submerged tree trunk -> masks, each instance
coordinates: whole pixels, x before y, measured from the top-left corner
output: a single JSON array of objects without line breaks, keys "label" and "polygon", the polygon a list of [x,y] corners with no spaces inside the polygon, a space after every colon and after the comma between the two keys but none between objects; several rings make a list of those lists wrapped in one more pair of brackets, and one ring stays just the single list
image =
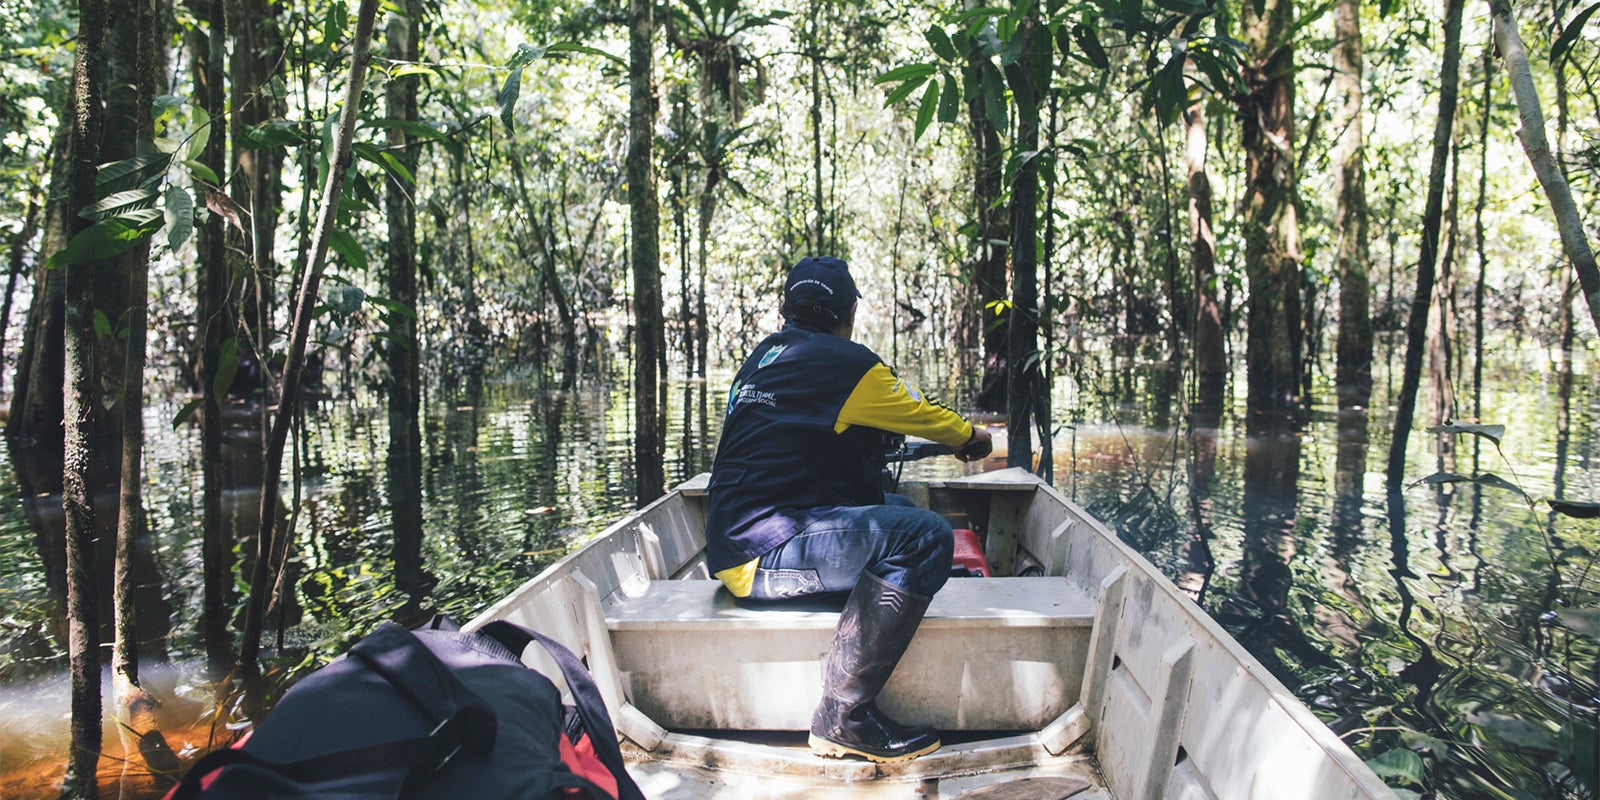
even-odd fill
[{"label": "submerged tree trunk", "polygon": [[[1000,411],[1007,408],[1007,319],[1000,312],[1007,297],[1007,233],[1004,229],[1004,206],[999,203],[1003,186],[1003,152],[999,137],[988,117],[983,95],[975,93],[967,97],[968,125],[973,145],[971,218],[973,222],[971,275],[977,292],[977,308],[971,311],[977,320],[982,357],[982,377],[975,403],[979,410]],[[982,65],[989,63],[987,58],[972,53],[965,66],[969,83],[979,84]]]},{"label": "submerged tree trunk", "polygon": [[[1037,339],[1038,315],[1037,284],[1038,254],[1036,244],[1038,229],[1038,160],[1029,158],[1018,169],[1012,192],[1012,230],[1013,288],[1008,353],[1008,466],[1033,469],[1032,431],[1035,395],[1038,390],[1039,358]],[[1048,49],[1041,53],[1035,43],[1035,32],[1040,30],[1037,16],[1030,13],[1023,18],[1013,36],[1024,38],[1016,63],[1008,69],[1008,79],[1015,97],[1018,111],[1017,149],[1023,153],[1038,150],[1040,131],[1040,87],[1037,81],[1036,59],[1048,58]]]},{"label": "submerged tree trunk", "polygon": [[1336,40],[1332,55],[1337,104],[1332,127],[1338,132],[1335,147],[1335,229],[1337,233],[1336,270],[1339,283],[1339,317],[1336,350],[1336,394],[1341,408],[1365,407],[1370,398],[1372,385],[1373,329],[1370,317],[1370,295],[1368,229],[1368,209],[1365,188],[1363,116],[1363,54],[1358,0],[1340,0],[1335,9]]},{"label": "submerged tree trunk", "polygon": [[1497,43],[1504,59],[1519,113],[1520,123],[1517,133],[1537,178],[1543,188],[1557,222],[1564,251],[1576,270],[1594,323],[1600,329],[1600,270],[1586,237],[1581,216],[1567,183],[1548,144],[1542,108],[1509,0],[1488,0]]},{"label": "submerged tree trunk", "polygon": [[[64,431],[63,511],[66,524],[66,579],[71,701],[71,742],[63,796],[92,799],[98,796],[97,770],[101,749],[100,618],[97,596],[95,544],[97,533],[90,486],[94,408],[93,277],[99,263],[79,263],[65,266],[63,421]],[[96,174],[102,130],[103,49],[109,13],[105,0],[79,0],[79,25],[73,81],[72,118],[74,122],[66,212],[70,235],[86,230],[91,223],[79,213],[96,201]]]},{"label": "submerged tree trunk", "polygon": [[[113,689],[125,743],[153,729],[154,698],[141,686],[140,677],[134,560],[138,540],[147,531],[142,499],[142,456],[145,436],[143,423],[148,303],[149,242],[134,248],[128,288],[128,336],[126,345],[125,388],[121,399],[122,441],[118,521],[115,548],[113,584],[114,637],[112,655]],[[139,154],[155,153],[151,115],[156,80],[157,22],[152,0],[139,0],[137,18],[139,50],[135,137]],[[161,765],[146,764],[153,774]],[[166,191],[184,191],[170,185]]]},{"label": "submerged tree trunk", "polygon": [[1195,411],[1199,428],[1212,428],[1219,423],[1225,396],[1227,376],[1225,338],[1217,292],[1216,253],[1216,238],[1213,226],[1213,191],[1207,168],[1208,139],[1204,95],[1200,93],[1185,111],[1185,158],[1187,170],[1188,211],[1191,259],[1193,264],[1195,309],[1193,334],[1197,388]]},{"label": "submerged tree trunk", "polygon": [[1446,174],[1456,107],[1460,48],[1460,34],[1463,0],[1449,0],[1446,7],[1444,52],[1440,78],[1440,103],[1433,136],[1430,175],[1422,222],[1421,253],[1418,262],[1418,283],[1407,321],[1407,345],[1402,383],[1398,399],[1387,465],[1387,485],[1393,502],[1403,483],[1406,449],[1414,415],[1426,347],[1427,323],[1433,294]]},{"label": "submerged tree trunk", "polygon": [[[222,410],[226,407],[225,386],[219,389],[217,377],[221,373],[224,342],[230,338],[231,328],[227,297],[228,277],[225,222],[221,214],[211,213],[196,231],[199,295],[196,322],[200,347],[200,393],[207,399],[200,411],[202,487],[202,556],[203,582],[202,629],[210,674],[216,678],[227,672],[233,662],[228,631],[230,596],[234,584],[232,551],[222,510],[224,483]],[[205,110],[214,127],[198,160],[219,176],[226,173],[225,138],[219,134],[226,107],[224,72],[225,9],[222,0],[195,0],[191,10],[209,24],[203,29],[197,26],[189,34],[192,73],[196,91],[196,105]],[[197,206],[206,204],[206,193],[221,189],[196,182]]]},{"label": "submerged tree trunk", "polygon": [[630,99],[629,144],[626,165],[631,224],[635,355],[635,378],[635,458],[636,498],[641,507],[664,494],[664,423],[658,379],[658,364],[664,355],[659,250],[659,212],[654,171],[653,139],[656,104],[653,82],[653,5],[645,0],[629,0]]},{"label": "submerged tree trunk", "polygon": [[[5,434],[16,443],[53,447],[57,444],[62,414],[62,397],[59,388],[63,385],[62,320],[64,270],[45,268],[45,258],[37,258],[34,263],[32,300],[26,319],[23,339],[12,387],[12,401]],[[65,247],[70,222],[66,210],[66,198],[71,166],[69,150],[74,122],[67,113],[56,131],[52,144],[48,182],[42,209],[42,234],[38,252],[43,256]]]},{"label": "submerged tree trunk", "polygon": [[1479,161],[1478,168],[1479,178],[1474,210],[1474,233],[1478,268],[1473,296],[1474,353],[1473,360],[1473,422],[1482,422],[1482,398],[1484,323],[1484,304],[1487,280],[1486,276],[1487,264],[1485,237],[1484,212],[1487,200],[1489,123],[1492,115],[1493,59],[1493,43],[1485,46],[1483,58],[1483,91],[1481,103],[1481,117],[1478,141]]},{"label": "submerged tree trunk", "polygon": [[[389,404],[388,415],[391,454],[414,452],[413,441],[420,437],[417,419],[420,405],[419,344],[415,314],[386,313],[390,336],[385,353],[388,371]],[[415,313],[418,303],[416,227],[415,205],[412,193],[415,187],[391,172],[386,182],[385,207],[387,222],[386,274],[388,299]],[[406,0],[403,10],[390,13],[385,32],[387,57],[394,62],[416,62],[422,11],[420,0]],[[388,118],[414,123],[418,117],[417,92],[418,74],[389,79],[384,88]],[[389,151],[415,175],[415,140],[399,125],[387,130]]]},{"label": "submerged tree trunk", "polygon": [[285,446],[299,398],[310,328],[318,300],[318,290],[339,208],[344,180],[352,160],[352,141],[371,52],[370,45],[378,0],[362,0],[357,12],[350,67],[346,81],[345,95],[333,141],[333,152],[322,194],[322,202],[303,279],[295,295],[295,310],[279,393],[279,403],[266,444],[256,560],[252,573],[239,658],[248,675],[258,674],[257,658],[266,609],[281,563],[274,563],[273,555],[287,551],[276,544],[280,484]]},{"label": "submerged tree trunk", "polygon": [[1298,396],[1303,354],[1300,294],[1300,257],[1295,206],[1294,145],[1294,59],[1290,32],[1294,18],[1293,0],[1267,0],[1262,5],[1246,4],[1242,7],[1242,29],[1249,56],[1245,71],[1248,93],[1241,99],[1242,143],[1247,156],[1244,210],[1245,263],[1249,281],[1247,336],[1248,403],[1252,430],[1279,423],[1300,410],[1302,398]]},{"label": "submerged tree trunk", "polygon": [[[41,192],[36,188],[30,188],[23,224],[12,241],[8,259],[7,279],[3,303],[0,307],[0,364],[4,363],[5,344],[14,302],[16,284],[23,273],[29,244],[37,234],[41,207]],[[48,173],[49,157],[44,171]]]}]

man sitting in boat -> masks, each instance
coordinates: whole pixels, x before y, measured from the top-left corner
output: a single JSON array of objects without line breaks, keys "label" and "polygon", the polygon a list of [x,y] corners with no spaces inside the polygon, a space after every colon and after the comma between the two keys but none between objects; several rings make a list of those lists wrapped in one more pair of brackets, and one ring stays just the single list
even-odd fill
[{"label": "man sitting in boat", "polygon": [[869,348],[851,341],[860,294],[844,260],[810,256],[797,263],[786,277],[782,329],[763,340],[740,368],[732,387],[711,481],[707,525],[709,567],[734,595],[770,601],[828,592],[850,592],[825,662],[823,696],[811,723],[809,742],[814,752],[831,757],[854,755],[881,762],[916,758],[941,746],[936,730],[897,723],[876,707],[875,700],[908,646],[932,598],[950,576],[953,547],[952,528],[943,517],[882,490],[884,431],[929,439],[956,447],[956,457],[970,461],[986,456],[991,448],[990,434],[897,377]]}]

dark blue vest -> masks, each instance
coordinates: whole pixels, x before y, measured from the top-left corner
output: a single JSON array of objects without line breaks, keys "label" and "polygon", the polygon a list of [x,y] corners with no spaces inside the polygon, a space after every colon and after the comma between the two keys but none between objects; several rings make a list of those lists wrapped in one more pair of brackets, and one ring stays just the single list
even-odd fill
[{"label": "dark blue vest", "polygon": [[710,500],[706,524],[708,565],[713,573],[754,560],[794,536],[807,522],[814,508],[882,504],[883,431],[853,425],[837,435],[833,429],[842,407],[863,376],[881,360],[868,348],[831,334],[789,324],[760,343],[740,369],[727,398],[727,412],[710,484]]}]

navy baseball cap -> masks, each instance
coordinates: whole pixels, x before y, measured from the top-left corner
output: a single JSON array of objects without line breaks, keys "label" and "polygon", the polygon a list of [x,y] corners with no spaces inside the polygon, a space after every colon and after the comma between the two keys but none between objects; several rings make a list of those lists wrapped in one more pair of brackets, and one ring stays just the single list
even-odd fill
[{"label": "navy baseball cap", "polygon": [[801,259],[790,271],[786,279],[782,315],[791,320],[807,320],[835,326],[844,321],[851,307],[861,295],[848,269],[847,263],[841,259],[829,256],[812,256]]}]

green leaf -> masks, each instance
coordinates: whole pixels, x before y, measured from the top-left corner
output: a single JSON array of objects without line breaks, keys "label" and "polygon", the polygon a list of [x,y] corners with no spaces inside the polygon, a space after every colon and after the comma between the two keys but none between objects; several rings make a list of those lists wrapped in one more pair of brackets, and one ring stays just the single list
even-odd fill
[{"label": "green leaf", "polygon": [[220,184],[220,179],[210,167],[197,160],[190,159],[183,162],[190,172],[192,178],[203,181],[215,186]]},{"label": "green leaf", "polygon": [[1372,759],[1366,760],[1366,764],[1381,778],[1400,780],[1408,784],[1421,785],[1424,779],[1424,764],[1420,756],[1410,750],[1402,748],[1394,748]]},{"label": "green leaf", "polygon": [[1072,35],[1079,49],[1090,62],[1100,69],[1105,70],[1109,69],[1109,59],[1098,38],[1097,32],[1093,27],[1080,23],[1073,26]]},{"label": "green leaf", "polygon": [[986,58],[1001,54],[1004,45],[999,35],[995,19],[990,17],[979,29],[974,31],[973,38],[978,47],[980,54]]},{"label": "green leaf", "polygon": [[190,399],[179,411],[173,419],[171,424],[173,429],[177,428],[197,410],[205,401],[204,397]]},{"label": "green leaf", "polygon": [[947,32],[938,25],[931,25],[924,33],[925,38],[936,55],[947,61],[954,61],[958,60],[959,55]]},{"label": "green leaf", "polygon": [[207,147],[211,133],[211,120],[204,108],[197,106],[193,108],[195,129],[187,144],[186,159],[199,159]]},{"label": "green leaf", "polygon": [[920,140],[921,136],[934,119],[939,103],[940,85],[939,81],[929,81],[927,90],[924,94],[920,104],[916,120],[914,138]]},{"label": "green leaf", "polygon": [[884,105],[885,109],[904,100],[913,92],[927,82],[927,76],[920,76],[906,81],[887,95]]},{"label": "green leaf", "polygon": [[245,142],[252,148],[267,148],[282,147],[304,143],[306,139],[298,124],[285,119],[273,119],[251,127],[244,135]]},{"label": "green leaf", "polygon": [[1532,503],[1532,499],[1527,496],[1520,487],[1513,483],[1492,473],[1485,473],[1475,476],[1469,476],[1448,472],[1438,472],[1420,479],[1413,484],[1437,485],[1447,483],[1475,483],[1482,486],[1507,490],[1521,495],[1526,502]]},{"label": "green leaf", "polygon": [[449,134],[435,127],[428,122],[385,118],[364,122],[365,126],[377,129],[388,129],[393,128],[401,130],[407,134],[416,138],[436,141],[449,139]]},{"label": "green leaf", "polygon": [[342,37],[343,32],[348,22],[348,11],[343,3],[331,3],[323,21],[323,43],[331,49],[336,48]]},{"label": "green leaf", "polygon": [[185,103],[183,96],[168,94],[156,96],[152,102],[152,118],[156,121],[164,120]]},{"label": "green leaf", "polygon": [[98,340],[106,340],[111,338],[112,334],[112,329],[108,318],[101,309],[95,308],[92,314],[92,327]]},{"label": "green leaf", "polygon": [[1428,428],[1426,432],[1457,434],[1465,433],[1479,436],[1491,440],[1496,446],[1500,444],[1506,430],[1505,425],[1481,425],[1455,422],[1451,422],[1445,425]]},{"label": "green leaf", "polygon": [[418,318],[416,313],[411,307],[393,300],[375,296],[369,296],[366,301],[395,315],[406,317],[415,320]]},{"label": "green leaf", "polygon": [[515,71],[520,71],[521,68],[543,56],[545,49],[524,43],[519,44],[516,51],[507,63],[507,67]]},{"label": "green leaf", "polygon": [[414,186],[416,182],[412,172],[398,159],[390,152],[385,151],[379,153],[382,163],[390,169],[405,185]]},{"label": "green leaf", "polygon": [[1001,51],[1001,64],[1006,67],[1015,64],[1020,57],[1022,49],[1026,41],[1025,37],[1012,32],[1005,41]]},{"label": "green leaf", "polygon": [[368,264],[364,251],[354,238],[348,231],[341,229],[334,229],[330,234],[329,247],[343,257],[345,261],[355,269],[362,271],[367,270]]},{"label": "green leaf", "polygon": [[133,177],[127,181],[128,185],[134,185],[142,182],[145,176],[156,174],[165,170],[171,162],[170,155],[163,153],[154,153],[100,165],[97,169],[96,178],[97,192],[105,192],[110,190],[125,178]]},{"label": "green leaf", "polygon": [[1400,738],[1407,748],[1421,755],[1430,754],[1438,758],[1446,758],[1450,752],[1450,745],[1444,740],[1413,730],[1405,730],[1400,732]]},{"label": "green leaf", "polygon": [[945,73],[944,78],[944,86],[941,94],[938,115],[939,121],[944,124],[952,124],[957,121],[960,111],[960,95],[957,82],[953,74]]},{"label": "green leaf", "polygon": [[164,195],[164,221],[167,231],[167,245],[170,250],[177,250],[186,241],[193,231],[194,212],[194,200],[185,188],[170,185]]},{"label": "green leaf", "polygon": [[627,61],[611,53],[601,49],[572,42],[559,42],[549,45],[546,49],[546,53],[582,53],[604,58],[625,69],[629,66]]},{"label": "green leaf", "polygon": [[1520,487],[1513,483],[1492,473],[1483,473],[1473,480],[1480,485],[1508,490],[1526,496]]},{"label": "green leaf", "polygon": [[1556,609],[1555,613],[1569,629],[1595,639],[1600,639],[1600,606],[1581,607]]},{"label": "green leaf", "polygon": [[1586,502],[1576,502],[1553,499],[1548,499],[1547,503],[1553,512],[1569,517],[1585,519],[1600,517],[1600,503]]},{"label": "green leaf", "polygon": [[1121,0],[1121,15],[1125,30],[1131,33],[1136,33],[1143,30],[1148,26],[1144,19],[1141,0]]},{"label": "green leaf", "polygon": [[431,77],[437,77],[438,73],[433,69],[425,65],[417,64],[404,64],[402,65],[397,65],[388,72],[388,76],[391,80],[412,75],[425,75]]},{"label": "green leaf", "polygon": [[83,209],[79,215],[86,219],[98,220],[115,216],[142,206],[146,206],[158,196],[155,191],[147,189],[132,189],[114,193]]},{"label": "green leaf", "polygon": [[1006,101],[1005,82],[998,69],[990,62],[986,61],[981,64],[981,87],[987,116],[994,129],[1003,134],[1009,130],[1009,107]]},{"label": "green leaf", "polygon": [[508,130],[513,128],[513,115],[514,107],[520,94],[520,87],[522,71],[519,67],[509,73],[506,80],[497,94],[497,103],[500,109],[501,120]]},{"label": "green leaf", "polygon": [[229,337],[221,343],[218,355],[218,368],[211,385],[211,394],[214,405],[221,408],[224,399],[231,388],[240,365],[238,355],[238,337]]},{"label": "green leaf", "polygon": [[1564,56],[1581,34],[1583,28],[1593,14],[1600,9],[1600,3],[1596,3],[1578,13],[1573,19],[1563,30],[1551,47],[1550,60],[1553,64]]},{"label": "green leaf", "polygon": [[325,300],[330,309],[339,315],[346,316],[353,314],[359,310],[366,297],[364,291],[358,287],[350,285],[331,286],[327,291]]},{"label": "green leaf", "polygon": [[148,237],[161,227],[163,214],[159,209],[141,209],[100,221],[72,237],[63,249],[50,256],[46,263],[47,269],[76,264],[100,261],[120,255]]},{"label": "green leaf", "polygon": [[880,84],[917,79],[925,80],[937,71],[933,64],[925,63],[917,63],[899,67],[882,74],[875,79],[875,84]]}]

